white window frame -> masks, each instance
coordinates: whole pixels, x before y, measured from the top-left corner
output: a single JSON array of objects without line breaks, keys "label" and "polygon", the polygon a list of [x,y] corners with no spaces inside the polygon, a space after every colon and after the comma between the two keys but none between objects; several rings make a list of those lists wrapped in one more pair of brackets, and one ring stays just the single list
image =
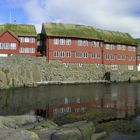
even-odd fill
[{"label": "white window frame", "polygon": [[61,37],[60,41],[60,45],[65,45],[65,39],[62,39]]},{"label": "white window frame", "polygon": [[76,52],[75,54],[76,58],[82,58],[83,57],[82,52]]},{"label": "white window frame", "polygon": [[82,40],[78,40],[78,46],[82,46],[83,45],[83,41]]},{"label": "white window frame", "polygon": [[65,52],[63,51],[60,52],[60,57],[65,57]]},{"label": "white window frame", "polygon": [[54,38],[54,45],[58,45],[59,43],[59,39],[58,38]]},{"label": "white window frame", "polygon": [[134,70],[134,66],[132,65],[128,65],[128,70]]},{"label": "white window frame", "polygon": [[88,58],[88,52],[84,52],[84,55],[83,53],[84,58]]},{"label": "white window frame", "polygon": [[71,45],[72,44],[72,40],[70,39],[66,39],[66,45]]},{"label": "white window frame", "polygon": [[54,51],[54,57],[59,57],[59,51]]}]

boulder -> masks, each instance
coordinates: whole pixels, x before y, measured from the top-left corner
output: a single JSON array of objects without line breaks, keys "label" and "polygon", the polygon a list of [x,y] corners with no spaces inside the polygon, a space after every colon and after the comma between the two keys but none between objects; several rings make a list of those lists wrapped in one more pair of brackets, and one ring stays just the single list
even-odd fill
[{"label": "boulder", "polygon": [[0,116],[0,128],[16,128],[31,124],[38,122],[39,117],[38,119],[36,116],[30,115],[22,115],[20,116],[8,116],[6,117]]},{"label": "boulder", "polygon": [[38,136],[33,132],[30,132],[26,130],[20,130],[5,128],[0,128],[0,140],[39,140]]}]

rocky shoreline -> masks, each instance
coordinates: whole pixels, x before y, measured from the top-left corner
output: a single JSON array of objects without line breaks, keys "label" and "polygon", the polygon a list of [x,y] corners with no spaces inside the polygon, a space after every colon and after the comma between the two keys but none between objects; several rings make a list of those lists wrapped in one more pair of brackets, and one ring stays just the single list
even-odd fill
[{"label": "rocky shoreline", "polygon": [[[9,140],[17,140],[15,139],[22,140],[65,140],[92,140],[96,138],[94,137],[95,127],[93,123],[92,122],[84,121],[74,123],[70,124],[67,124],[60,126],[57,125],[51,121],[43,119],[43,118],[35,116],[23,115],[25,116],[16,116],[0,117],[0,139]],[[101,135],[101,137],[106,134],[102,133]],[[99,137],[99,133],[98,135],[95,135],[97,137]]]},{"label": "rocky shoreline", "polygon": [[[63,124],[59,125],[54,122],[56,120],[50,120],[43,118],[39,116],[31,115],[10,116],[0,116],[0,139],[9,140],[17,140],[15,139],[22,140],[73,140],[97,140],[106,139],[106,137],[110,134],[117,132],[117,133],[130,135],[137,134],[140,130],[140,125],[138,121],[128,120],[122,120],[108,121],[100,123],[97,123],[97,120],[102,119],[109,119],[108,113],[105,114],[107,115],[101,115],[98,111],[95,116],[99,118],[95,120],[93,116],[92,117],[93,114],[86,118],[80,119],[81,114],[77,119],[75,119],[70,115],[72,118],[72,122],[68,123],[67,124],[68,121],[63,120]],[[108,116],[107,118],[104,116]],[[103,114],[106,112],[102,113]],[[61,121],[60,119],[59,122]]]},{"label": "rocky shoreline", "polygon": [[130,80],[131,81],[140,81],[140,74],[137,70],[136,66],[134,66],[134,70],[130,71],[128,71],[128,66],[123,65],[119,65],[117,70],[113,70],[111,69],[111,65],[103,65],[89,64],[85,64],[81,66],[80,68],[78,64],[67,64],[67,66],[61,62],[59,61],[53,61],[48,63],[45,57],[21,56],[10,56],[12,57],[4,58],[0,58],[0,89],[4,89],[20,87],[34,87],[39,85],[50,84],[74,84],[99,83],[103,83],[107,81],[103,79],[103,78],[106,72],[110,72],[111,76],[109,81],[116,82],[122,82]]}]

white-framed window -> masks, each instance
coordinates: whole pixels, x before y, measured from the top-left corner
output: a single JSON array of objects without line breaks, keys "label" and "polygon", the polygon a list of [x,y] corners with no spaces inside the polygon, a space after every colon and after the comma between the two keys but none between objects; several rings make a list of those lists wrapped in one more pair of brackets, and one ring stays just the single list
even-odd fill
[{"label": "white-framed window", "polygon": [[72,40],[70,39],[66,39],[66,45],[71,45],[72,44]]},{"label": "white-framed window", "polygon": [[122,45],[122,50],[126,51],[124,50],[126,50],[126,46],[124,45]]},{"label": "white-framed window", "polygon": [[19,50],[20,53],[35,53],[35,48],[27,48],[21,47]]},{"label": "white-framed window", "polygon": [[118,70],[118,65],[111,65],[111,69],[114,70]]},{"label": "white-framed window", "polygon": [[19,37],[20,41],[20,42],[25,43],[23,42],[28,43],[35,43],[35,37]]},{"label": "white-framed window", "polygon": [[65,39],[60,39],[60,45],[65,45]]},{"label": "white-framed window", "polygon": [[91,53],[93,59],[97,58],[97,54],[93,52],[92,51],[92,55]]},{"label": "white-framed window", "polygon": [[59,51],[54,51],[54,57],[59,57]]},{"label": "white-framed window", "polygon": [[95,41],[93,41],[91,42],[92,46],[93,47],[97,46],[96,45]]},{"label": "white-framed window", "polygon": [[140,56],[136,57],[139,59],[137,60],[140,60]]},{"label": "white-framed window", "polygon": [[136,59],[136,57],[134,56],[129,56],[128,59],[130,61],[135,61]]},{"label": "white-framed window", "polygon": [[128,46],[128,51],[132,51],[135,52],[136,51],[136,47],[132,46]]},{"label": "white-framed window", "polygon": [[66,52],[66,57],[71,57],[71,52],[69,51]]},{"label": "white-framed window", "polygon": [[34,37],[30,37],[29,40],[30,43],[35,43],[35,38]]},{"label": "white-framed window", "polygon": [[134,70],[134,66],[132,65],[128,65],[128,70]]},{"label": "white-framed window", "polygon": [[25,37],[25,42],[28,43],[29,41],[29,37]]},{"label": "white-framed window", "polygon": [[121,45],[119,45],[121,44],[117,45],[117,50],[121,50]]},{"label": "white-framed window", "polygon": [[126,60],[126,55],[122,55],[122,60]]},{"label": "white-framed window", "polygon": [[110,48],[110,44],[106,44],[106,49],[109,50]]},{"label": "white-framed window", "polygon": [[97,53],[97,58],[100,59],[101,57],[101,53]]},{"label": "white-framed window", "polygon": [[88,53],[86,52],[84,52],[84,58],[88,58]]},{"label": "white-framed window", "polygon": [[102,47],[102,42],[100,40],[99,45],[99,47]]},{"label": "white-framed window", "polygon": [[88,40],[84,40],[83,43],[84,46],[88,46]]},{"label": "white-framed window", "polygon": [[82,40],[78,40],[78,46],[82,46]]},{"label": "white-framed window", "polygon": [[59,39],[58,38],[54,38],[54,44],[57,45],[59,44]]},{"label": "white-framed window", "polygon": [[82,52],[76,52],[76,57],[78,58],[82,58]]},{"label": "white-framed window", "polygon": [[106,44],[106,49],[109,50],[114,50],[115,49],[115,45],[113,44]]},{"label": "white-framed window", "polygon": [[60,57],[65,57],[65,52],[63,51],[60,52]]},{"label": "white-framed window", "polygon": [[25,42],[25,37],[19,37],[20,41],[21,42]]},{"label": "white-framed window", "polygon": [[10,43],[0,42],[0,49],[7,50],[16,50],[16,43]]}]

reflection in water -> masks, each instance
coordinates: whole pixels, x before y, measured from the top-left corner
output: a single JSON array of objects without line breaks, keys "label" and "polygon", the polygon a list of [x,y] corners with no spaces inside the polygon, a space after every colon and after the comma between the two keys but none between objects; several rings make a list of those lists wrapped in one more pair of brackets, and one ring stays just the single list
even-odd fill
[{"label": "reflection in water", "polygon": [[32,88],[23,88],[6,90],[0,91],[0,115],[12,115],[25,114],[36,109],[44,109],[48,108],[48,105],[55,105],[62,104],[62,105],[74,103],[80,104],[85,103],[89,103],[93,104],[97,103],[95,107],[113,108],[117,109],[118,117],[129,116],[135,115],[136,107],[139,112],[140,84],[138,83],[131,84],[125,83],[120,83],[118,84],[110,84],[106,85],[102,84],[78,85],[49,85],[44,87]]}]

